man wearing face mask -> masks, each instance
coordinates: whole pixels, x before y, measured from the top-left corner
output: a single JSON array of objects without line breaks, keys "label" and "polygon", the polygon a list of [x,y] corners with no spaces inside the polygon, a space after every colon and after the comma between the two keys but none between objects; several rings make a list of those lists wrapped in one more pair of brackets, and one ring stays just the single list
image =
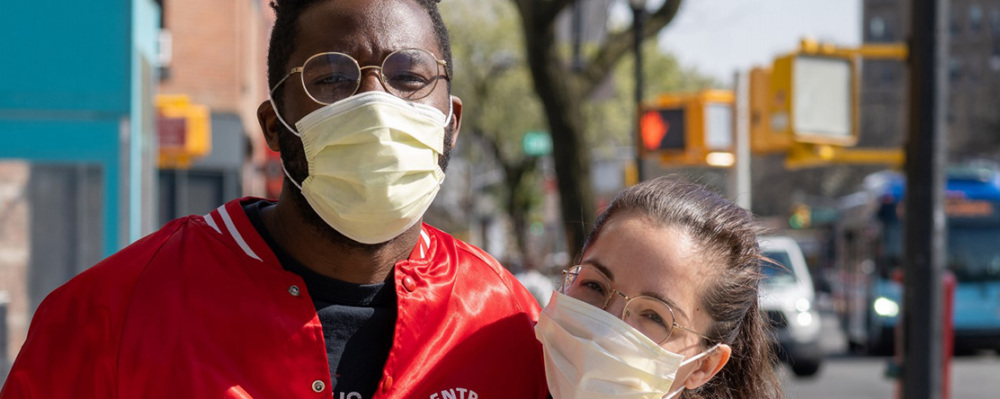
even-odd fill
[{"label": "man wearing face mask", "polygon": [[349,398],[541,398],[547,396],[541,350],[532,330],[539,310],[529,293],[487,254],[420,222],[445,176],[448,154],[459,131],[463,103],[449,94],[452,65],[447,34],[434,0],[274,0],[276,16],[268,57],[270,95],[257,112],[269,148],[280,152],[287,180],[277,202],[249,197],[230,202],[207,214],[179,219],[112,256],[53,292],[37,310],[26,342],[13,367],[0,398]]}]

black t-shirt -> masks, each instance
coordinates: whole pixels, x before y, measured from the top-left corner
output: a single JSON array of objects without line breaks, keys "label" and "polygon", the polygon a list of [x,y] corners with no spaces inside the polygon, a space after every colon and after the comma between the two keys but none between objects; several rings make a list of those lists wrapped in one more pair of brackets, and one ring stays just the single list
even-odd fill
[{"label": "black t-shirt", "polygon": [[244,205],[244,210],[259,233],[269,246],[285,269],[297,274],[303,278],[321,321],[331,375],[331,386],[334,398],[371,398],[376,390],[389,352],[392,345],[396,314],[396,300],[393,284],[385,283],[360,285],[345,282],[323,276],[302,265],[279,248],[264,226],[260,210],[275,204],[262,200]]}]

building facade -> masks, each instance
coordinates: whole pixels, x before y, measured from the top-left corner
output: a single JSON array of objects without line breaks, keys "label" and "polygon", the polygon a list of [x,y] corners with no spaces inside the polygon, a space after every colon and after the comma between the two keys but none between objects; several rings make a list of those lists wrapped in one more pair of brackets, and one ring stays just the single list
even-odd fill
[{"label": "building facade", "polygon": [[[266,150],[256,117],[257,106],[266,99],[266,47],[274,17],[267,0],[116,0],[104,2],[61,2],[58,7],[42,2],[14,2],[0,17],[0,37],[19,39],[0,42],[2,53],[19,62],[0,63],[0,132],[9,139],[0,153],[0,384],[25,338],[31,317],[41,300],[61,284],[112,253],[178,216],[206,213],[229,199],[244,195],[267,195],[263,176],[273,155]],[[183,167],[157,167],[157,139],[161,129],[156,101],[157,95],[185,96],[193,103],[208,107],[212,151]]]},{"label": "building facade", "polygon": [[160,55],[160,81],[158,95],[186,96],[191,103],[207,106],[210,112],[211,152],[187,166],[177,167],[160,167],[158,183],[159,194],[158,219],[161,224],[184,215],[206,213],[229,199],[244,195],[268,196],[264,177],[269,155],[257,122],[256,111],[260,103],[267,100],[266,71],[267,43],[274,17],[267,0],[227,0],[215,1],[187,0],[162,0],[163,12]]},{"label": "building facade", "polygon": [[[949,45],[949,60],[948,64],[949,94],[947,121],[947,138],[949,146],[949,160],[956,161],[974,157],[1000,157],[1000,113],[996,112],[1000,105],[1000,0],[951,0],[948,19]],[[862,77],[861,144],[875,146],[902,145],[908,128],[905,122],[908,83],[905,64],[894,61],[864,61]],[[862,21],[864,43],[902,43],[908,39],[910,12],[910,2],[899,0],[865,0]]]}]

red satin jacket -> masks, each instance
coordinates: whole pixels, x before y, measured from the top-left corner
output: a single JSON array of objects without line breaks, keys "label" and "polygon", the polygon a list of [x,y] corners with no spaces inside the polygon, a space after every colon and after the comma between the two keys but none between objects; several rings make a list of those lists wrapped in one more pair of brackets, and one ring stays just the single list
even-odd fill
[{"label": "red satin jacket", "polygon": [[[0,394],[0,399],[35,398],[332,398],[322,327],[301,277],[284,270],[240,207],[245,199],[232,201],[206,215],[178,219],[91,268],[50,294],[36,311],[27,338]],[[394,341],[374,398],[465,399],[510,398],[545,398],[547,393],[540,345],[532,333],[539,309],[529,293],[493,259],[481,251],[425,224],[409,259],[395,264],[394,275],[398,309]]]}]

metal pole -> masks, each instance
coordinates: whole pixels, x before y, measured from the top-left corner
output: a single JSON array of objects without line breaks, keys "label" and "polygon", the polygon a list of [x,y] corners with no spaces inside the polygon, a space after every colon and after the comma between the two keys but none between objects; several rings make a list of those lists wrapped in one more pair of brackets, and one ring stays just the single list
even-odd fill
[{"label": "metal pole", "polygon": [[733,107],[733,130],[735,141],[735,154],[736,162],[731,172],[733,182],[732,186],[734,191],[732,195],[738,206],[751,211],[752,199],[752,190],[750,182],[751,176],[751,154],[749,142],[750,100],[749,86],[750,82],[749,73],[735,72],[734,79],[735,97]]},{"label": "metal pole", "polygon": [[906,146],[906,160],[907,188],[905,196],[905,225],[903,311],[903,398],[942,398],[942,364],[943,356],[942,335],[943,299],[942,276],[944,265],[944,228],[945,218],[943,210],[947,84],[948,34],[948,0],[913,0],[909,69],[909,135]]},{"label": "metal pole", "polygon": [[632,6],[633,18],[634,43],[635,61],[635,98],[636,104],[635,127],[636,153],[636,169],[638,182],[643,182],[645,176],[641,154],[641,149],[642,141],[640,127],[643,96],[643,67],[641,46],[644,14],[644,8]]}]

